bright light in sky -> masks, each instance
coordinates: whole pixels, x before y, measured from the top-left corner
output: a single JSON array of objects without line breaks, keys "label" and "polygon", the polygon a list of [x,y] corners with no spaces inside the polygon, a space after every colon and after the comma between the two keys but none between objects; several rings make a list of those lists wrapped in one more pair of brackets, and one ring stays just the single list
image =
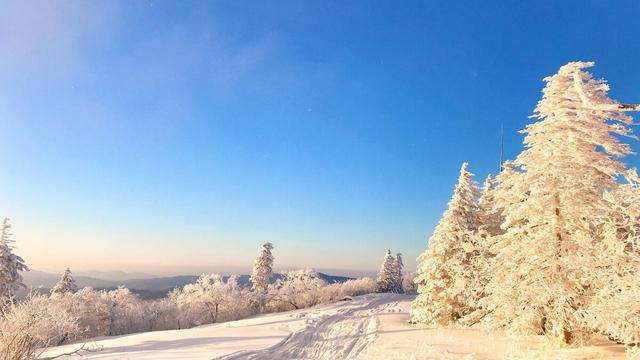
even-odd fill
[{"label": "bright light in sky", "polygon": [[452,1],[401,3],[325,1],[314,2],[62,1],[4,1],[0,15],[0,213],[13,219],[17,251],[33,269],[60,271],[64,268],[182,273],[233,268],[248,269],[263,242],[273,241],[278,268],[298,268],[376,270],[387,248],[403,253],[410,270],[446,205],[462,162],[468,161],[479,182],[498,167],[500,122],[504,122],[506,159],[521,150],[520,134],[540,96],[543,78],[571,60],[596,60],[595,74],[609,79],[612,97],[624,102],[640,102],[640,52],[637,48],[639,3],[590,1],[536,2],[458,2]]}]

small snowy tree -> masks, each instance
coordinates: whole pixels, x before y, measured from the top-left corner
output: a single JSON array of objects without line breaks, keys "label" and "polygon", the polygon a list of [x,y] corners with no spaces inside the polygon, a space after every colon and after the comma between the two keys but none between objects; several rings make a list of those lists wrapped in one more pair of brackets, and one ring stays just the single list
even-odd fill
[{"label": "small snowy tree", "polygon": [[429,241],[428,249],[418,258],[419,264],[415,281],[417,285],[419,294],[412,304],[411,316],[413,322],[446,325],[450,324],[471,311],[469,307],[472,301],[468,286],[472,279],[472,257],[478,255],[473,239],[474,232],[478,229],[478,207],[477,202],[478,194],[477,185],[473,179],[473,174],[468,171],[468,164],[464,163],[460,170],[460,175],[452,197],[448,206]]},{"label": "small snowy tree", "polygon": [[0,237],[0,299],[5,298],[13,298],[18,290],[27,287],[22,283],[23,279],[20,273],[24,271],[28,271],[28,268],[21,257],[13,253],[13,247],[10,245],[14,242],[11,238],[11,225],[8,218],[3,219]]},{"label": "small snowy tree", "polygon": [[51,290],[51,296],[56,296],[67,293],[73,293],[77,291],[77,286],[74,278],[73,277],[69,268],[67,268],[60,279]]},{"label": "small snowy tree", "polygon": [[272,254],[273,246],[269,241],[268,243],[263,244],[260,253],[254,263],[253,270],[250,279],[252,291],[265,292],[267,289],[273,274],[273,266],[274,258]]},{"label": "small snowy tree", "polygon": [[397,282],[397,278],[396,261],[394,257],[391,253],[391,250],[387,250],[380,270],[377,279],[378,287],[377,291],[382,293],[387,292],[393,292],[396,288]]},{"label": "small snowy tree", "polygon": [[395,282],[393,291],[397,293],[403,293],[403,270],[404,266],[403,262],[402,255],[401,253],[397,253],[396,255],[394,267],[395,271],[395,276],[394,280]]}]

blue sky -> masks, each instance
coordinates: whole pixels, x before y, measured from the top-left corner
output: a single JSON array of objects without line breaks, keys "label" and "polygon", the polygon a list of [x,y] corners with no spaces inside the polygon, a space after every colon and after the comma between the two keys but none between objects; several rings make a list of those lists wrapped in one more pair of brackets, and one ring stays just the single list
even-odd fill
[{"label": "blue sky", "polygon": [[[595,74],[610,81],[612,97],[624,102],[640,102],[638,42],[640,5],[637,1],[498,1],[361,2],[355,1],[280,2],[68,1],[0,1],[0,214],[14,220],[18,251],[33,268],[58,271],[67,266],[78,269],[145,271],[158,274],[248,269],[262,242],[274,242],[278,267],[376,270],[386,249],[403,252],[411,269],[446,205],[462,162],[467,160],[480,181],[497,168],[500,123],[504,121],[506,158],[513,158],[521,150],[522,130],[541,94],[542,79],[570,60],[596,60]],[[627,160],[636,167],[636,157]]]}]

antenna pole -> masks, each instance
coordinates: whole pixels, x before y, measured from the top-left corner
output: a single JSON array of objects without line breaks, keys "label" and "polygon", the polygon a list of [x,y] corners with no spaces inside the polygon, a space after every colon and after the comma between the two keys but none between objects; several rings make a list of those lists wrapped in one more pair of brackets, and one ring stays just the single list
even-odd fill
[{"label": "antenna pole", "polygon": [[500,145],[499,164],[499,174],[503,169],[503,163],[504,143],[504,135],[503,122],[501,119],[500,136]]}]

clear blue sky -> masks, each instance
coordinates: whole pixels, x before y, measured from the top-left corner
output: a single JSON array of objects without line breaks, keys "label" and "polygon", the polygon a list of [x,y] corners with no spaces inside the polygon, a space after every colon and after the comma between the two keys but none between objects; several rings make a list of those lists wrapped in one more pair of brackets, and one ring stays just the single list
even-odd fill
[{"label": "clear blue sky", "polygon": [[307,266],[323,269],[377,269],[386,248],[405,253],[410,269],[447,204],[461,162],[467,161],[480,180],[497,169],[500,121],[504,122],[506,158],[512,158],[520,151],[522,138],[516,131],[524,127],[540,95],[543,79],[571,60],[596,60],[595,75],[610,80],[612,97],[624,102],[640,102],[639,1],[430,1],[426,2],[358,1],[215,1],[205,2],[169,1],[0,1],[0,11],[0,214],[14,219],[18,251],[33,268],[51,270],[71,268],[172,273],[249,267],[262,242],[273,241],[279,268]]}]

